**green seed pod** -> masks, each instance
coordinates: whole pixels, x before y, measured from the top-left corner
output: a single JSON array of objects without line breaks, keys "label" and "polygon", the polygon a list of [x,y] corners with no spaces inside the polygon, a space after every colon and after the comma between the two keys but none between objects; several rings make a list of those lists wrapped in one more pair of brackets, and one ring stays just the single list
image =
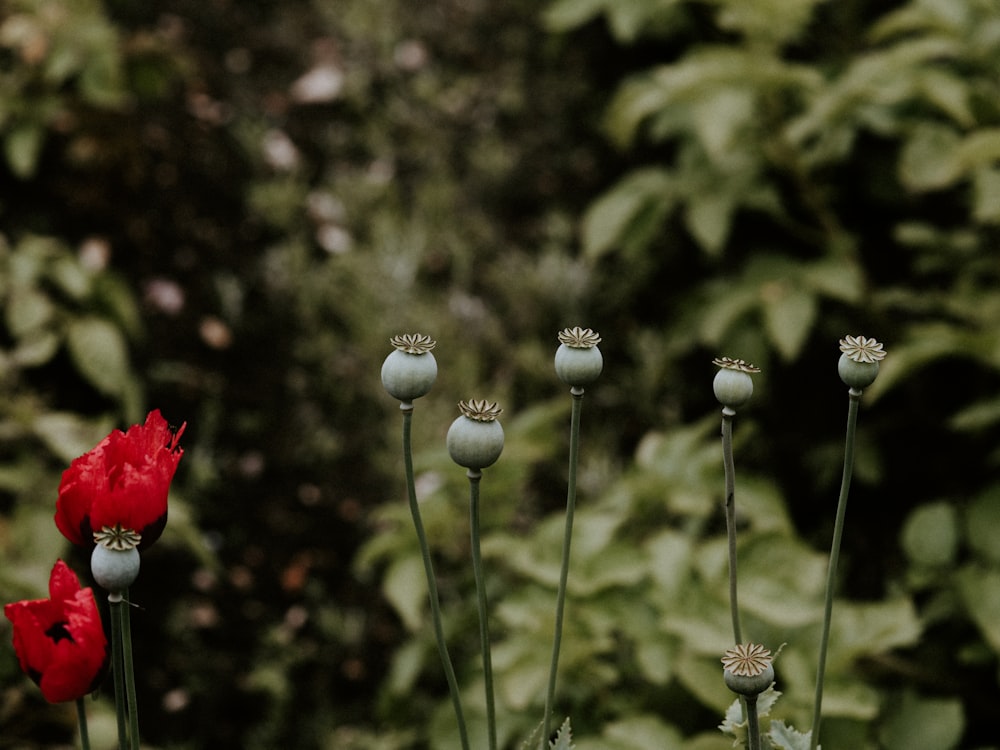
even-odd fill
[{"label": "green seed pod", "polygon": [[381,370],[381,377],[384,388],[393,397],[403,402],[409,402],[428,393],[436,380],[437,368],[436,361],[431,351],[436,343],[426,335],[416,334],[409,334],[394,337],[390,340],[395,348],[384,361]]},{"label": "green seed pod", "polygon": [[459,465],[471,470],[480,470],[489,466],[496,462],[502,452],[504,443],[504,432],[496,418],[503,411],[494,403],[473,400],[469,402],[460,402],[459,407],[462,413],[451,425],[446,436],[446,445],[452,459]]},{"label": "green seed pod", "polygon": [[138,575],[140,566],[140,555],[137,548],[133,547],[125,549],[114,549],[97,543],[93,550],[91,558],[91,568],[95,581],[103,588],[111,593],[120,593],[124,591],[134,582]]},{"label": "green seed pod", "polygon": [[716,397],[723,406],[731,408],[737,408],[748,402],[753,392],[753,383],[750,374],[760,372],[759,368],[740,359],[732,359],[728,357],[716,358],[713,363],[721,368],[717,373],[713,381],[713,389]]},{"label": "green seed pod", "polygon": [[588,328],[573,327],[565,329],[558,334],[560,345],[556,352],[554,361],[556,373],[564,383],[574,387],[586,385],[596,380],[603,370],[603,357],[597,345],[601,340],[600,336]]},{"label": "green seed pod", "polygon": [[863,336],[847,336],[839,342],[842,354],[838,363],[838,372],[843,382],[850,388],[861,390],[872,384],[878,375],[879,363],[886,355],[882,344],[873,338],[867,338]]},{"label": "green seed pod", "polygon": [[841,379],[847,386],[861,390],[872,384],[878,375],[879,369],[879,362],[856,362],[846,354],[842,354],[838,363],[838,372]]},{"label": "green seed pod", "polygon": [[774,680],[774,670],[770,651],[759,644],[741,644],[726,651],[722,659],[724,670],[724,680],[729,690],[745,696],[756,696],[768,688]]}]

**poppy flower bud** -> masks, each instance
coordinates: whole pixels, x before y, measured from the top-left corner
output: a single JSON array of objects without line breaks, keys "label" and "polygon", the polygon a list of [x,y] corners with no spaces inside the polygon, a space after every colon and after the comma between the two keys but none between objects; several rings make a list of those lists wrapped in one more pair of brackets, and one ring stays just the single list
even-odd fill
[{"label": "poppy flower bud", "polygon": [[727,650],[722,659],[724,670],[724,680],[729,690],[745,696],[756,696],[768,688],[774,680],[774,670],[770,651],[760,644],[741,644]]},{"label": "poppy flower bud", "polygon": [[560,345],[556,352],[554,361],[556,373],[563,382],[573,387],[583,386],[596,380],[603,370],[603,357],[597,345],[601,340],[600,336],[589,328],[574,327],[565,329],[558,334]]},{"label": "poppy flower bud", "polygon": [[403,402],[409,402],[428,393],[436,380],[437,372],[436,361],[431,351],[437,343],[428,336],[420,334],[408,334],[391,337],[390,342],[396,349],[384,360],[381,371],[381,377],[384,388],[393,397]]},{"label": "poppy flower bud", "polygon": [[845,384],[851,388],[862,390],[873,383],[879,373],[879,362],[885,357],[886,353],[883,349],[883,344],[872,338],[867,338],[863,336],[846,336],[840,343],[841,356],[838,363],[838,373]]},{"label": "poppy flower bud", "polygon": [[717,373],[713,382],[713,389],[716,397],[723,406],[733,409],[737,408],[748,402],[753,392],[753,383],[750,374],[760,372],[759,368],[740,359],[732,359],[728,357],[713,359],[714,364],[721,368]]},{"label": "poppy flower bud", "polygon": [[503,450],[504,440],[504,432],[497,418],[502,411],[495,403],[474,400],[458,402],[462,415],[451,424],[446,437],[446,445],[452,459],[461,466],[478,471],[495,463]]}]

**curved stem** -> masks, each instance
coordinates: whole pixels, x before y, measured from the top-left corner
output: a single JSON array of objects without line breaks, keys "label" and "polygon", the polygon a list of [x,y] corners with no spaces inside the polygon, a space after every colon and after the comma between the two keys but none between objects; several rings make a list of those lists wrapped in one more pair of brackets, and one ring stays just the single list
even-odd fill
[{"label": "curved stem", "polygon": [[470,513],[471,547],[479,616],[481,648],[484,673],[489,749],[496,750],[497,744],[495,708],[490,641],[488,622],[488,607],[482,565],[480,542],[479,485],[482,474],[479,470],[469,469],[467,473],[470,484]]},{"label": "curved stem", "polygon": [[556,603],[554,636],[543,721],[543,730],[540,747],[544,749],[548,746],[550,734],[550,723],[553,709],[564,616],[576,498],[576,485],[580,435],[580,422],[584,389],[575,385],[571,390],[572,400],[567,497],[560,577]]},{"label": "curved stem", "polygon": [[130,620],[130,606],[128,602],[126,589],[125,599],[120,606],[122,637],[122,656],[129,724],[129,734],[131,750],[139,750],[140,740],[138,725],[137,697],[134,674]]},{"label": "curved stem", "polygon": [[748,746],[748,750],[761,750],[761,742],[759,721],[757,705],[757,695],[747,696],[745,700],[745,705],[747,713]]},{"label": "curved stem", "polygon": [[90,744],[84,698],[81,697],[76,700],[76,706],[79,728],[80,732],[81,750],[90,750]]},{"label": "curved stem", "polygon": [[860,389],[850,388],[849,393],[849,404],[845,444],[845,451],[843,471],[830,555],[825,597],[823,626],[821,638],[810,745],[810,750],[815,750],[818,746],[825,669],[831,624],[834,590],[850,484],[853,471],[856,425],[859,401],[862,393]]},{"label": "curved stem", "polygon": [[403,429],[402,433],[404,464],[410,509],[419,544],[427,581],[434,632],[440,657],[448,685],[456,718],[462,750],[470,750],[468,735],[460,698],[459,689],[453,666],[448,652],[444,634],[437,586],[428,544],[416,496],[411,445],[411,427],[413,406],[411,402],[403,402],[400,406],[403,416]]},{"label": "curved stem", "polygon": [[732,418],[736,413],[728,407],[724,407],[722,422],[722,446],[725,477],[725,512],[728,541],[729,565],[729,589],[731,614],[734,640],[737,645],[743,643],[738,603],[737,553],[735,517],[735,471],[732,446]]},{"label": "curved stem", "polygon": [[113,676],[119,750],[128,750],[126,720],[126,711],[124,695],[124,680],[122,654],[122,621],[120,611],[122,604],[122,597],[120,593],[112,592],[108,597],[110,612],[112,642],[111,647],[111,657]]}]

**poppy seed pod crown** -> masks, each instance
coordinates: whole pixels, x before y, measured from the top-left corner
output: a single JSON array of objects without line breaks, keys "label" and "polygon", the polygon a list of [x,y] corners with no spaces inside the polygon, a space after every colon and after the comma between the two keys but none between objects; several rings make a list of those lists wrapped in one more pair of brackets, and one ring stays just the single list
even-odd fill
[{"label": "poppy seed pod crown", "polygon": [[600,335],[588,328],[573,327],[565,329],[558,334],[560,345],[557,349],[554,361],[556,373],[563,382],[574,387],[579,387],[595,381],[603,370],[603,357],[597,345],[601,340]]},{"label": "poppy seed pod crown", "polygon": [[484,400],[459,401],[459,408],[462,413],[451,425],[446,436],[446,445],[452,460],[459,465],[471,470],[477,471],[492,465],[499,457],[502,452],[504,443],[504,432],[497,418],[503,410],[495,403],[491,403]]},{"label": "poppy seed pod crown", "polygon": [[840,343],[841,356],[838,362],[838,373],[845,385],[861,390],[872,384],[878,375],[879,369],[879,363],[886,355],[882,344],[875,339],[862,336],[846,336]]},{"label": "poppy seed pod crown", "polygon": [[409,402],[428,393],[436,380],[437,372],[436,361],[431,351],[437,343],[428,336],[419,333],[394,336],[389,341],[395,348],[384,361],[381,370],[381,379],[384,387],[391,396],[402,402]]}]

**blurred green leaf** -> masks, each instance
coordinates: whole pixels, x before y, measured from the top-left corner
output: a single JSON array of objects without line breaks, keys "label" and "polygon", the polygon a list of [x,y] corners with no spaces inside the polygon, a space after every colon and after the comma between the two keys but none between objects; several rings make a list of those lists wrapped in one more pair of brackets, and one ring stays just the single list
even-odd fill
[{"label": "blurred green leaf", "polygon": [[7,161],[13,173],[18,177],[24,179],[34,174],[40,155],[45,136],[44,126],[33,122],[20,124],[7,132],[4,141],[4,150]]},{"label": "blurred green leaf", "polygon": [[946,565],[954,561],[958,547],[958,516],[953,506],[945,502],[937,502],[923,505],[911,512],[904,523],[901,535],[901,541],[904,551],[912,562],[930,567]]},{"label": "blurred green leaf", "polygon": [[418,556],[410,556],[397,559],[388,567],[383,578],[382,587],[384,595],[393,606],[408,629],[414,631],[420,628],[425,621],[425,613],[428,594],[423,564]]},{"label": "blurred green leaf", "polygon": [[649,168],[633,172],[594,202],[584,217],[582,229],[583,253],[591,259],[595,259],[615,247],[633,248],[642,245],[658,228],[660,223],[672,207],[674,199],[671,179],[666,171],[655,168]]},{"label": "blurred green leaf", "polygon": [[787,360],[795,360],[813,327],[818,311],[818,305],[815,295],[807,290],[797,287],[793,283],[776,281],[768,284],[761,290],[765,327],[776,350]]},{"label": "blurred green leaf", "polygon": [[905,691],[901,700],[878,731],[883,746],[888,750],[951,750],[959,746],[965,727],[965,722],[961,702],[954,699],[923,698],[910,691]]},{"label": "blurred green leaf", "polygon": [[965,511],[964,530],[969,546],[981,557],[990,562],[1000,564],[1000,549],[995,541],[1000,537],[1000,485],[993,484],[973,499]]},{"label": "blurred green leaf", "polygon": [[73,319],[67,327],[66,338],[67,347],[74,364],[87,381],[100,392],[111,395],[123,393],[131,376],[126,342],[120,330],[104,319],[92,316]]},{"label": "blurred green leaf", "polygon": [[77,414],[68,412],[47,412],[38,415],[33,421],[32,428],[35,435],[57,456],[67,464],[90,450],[102,440],[114,427],[111,419],[107,417],[93,418],[89,419]]}]

